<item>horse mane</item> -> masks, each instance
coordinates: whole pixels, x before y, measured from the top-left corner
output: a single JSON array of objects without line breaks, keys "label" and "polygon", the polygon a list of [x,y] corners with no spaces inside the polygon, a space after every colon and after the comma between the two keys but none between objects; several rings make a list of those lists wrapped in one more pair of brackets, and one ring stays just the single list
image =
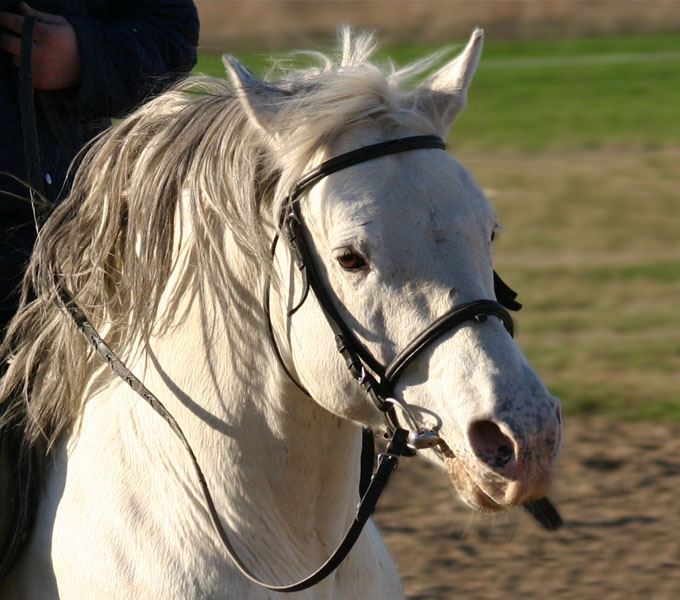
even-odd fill
[{"label": "horse mane", "polygon": [[422,72],[433,61],[424,61],[401,71],[391,68],[381,69],[369,62],[374,46],[371,35],[355,37],[345,30],[337,57],[309,53],[320,63],[316,67],[286,72],[276,84],[290,92],[290,98],[272,126],[281,153],[271,151],[272,144],[249,120],[239,100],[223,80],[193,76],[137,109],[127,118],[101,135],[83,156],[68,197],[60,204],[42,229],[25,278],[20,309],[10,325],[0,355],[8,367],[0,386],[0,427],[20,422],[28,445],[41,441],[48,448],[73,425],[81,412],[89,379],[101,364],[66,313],[58,294],[63,285],[117,350],[127,348],[136,339],[145,339],[159,324],[158,308],[176,259],[178,205],[183,201],[191,233],[187,242],[192,268],[186,270],[192,284],[200,286],[200,281],[210,281],[216,286],[230,286],[228,263],[235,260],[225,252],[223,231],[230,230],[243,258],[261,272],[272,267],[268,251],[272,224],[287,192],[307,166],[322,155],[329,142],[351,127],[366,122],[376,123],[388,133],[406,127],[432,130],[432,123],[416,109],[410,94],[401,90],[403,82]]}]

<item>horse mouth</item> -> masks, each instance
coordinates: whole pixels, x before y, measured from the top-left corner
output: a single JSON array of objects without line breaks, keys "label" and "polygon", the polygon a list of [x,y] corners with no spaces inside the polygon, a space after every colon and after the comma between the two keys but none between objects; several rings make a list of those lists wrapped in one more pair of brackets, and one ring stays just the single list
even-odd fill
[{"label": "horse mouth", "polygon": [[477,483],[465,467],[460,459],[446,446],[442,454],[452,482],[461,499],[472,508],[486,512],[500,512],[509,508],[498,502]]},{"label": "horse mouth", "polygon": [[495,513],[496,512],[500,512],[508,509],[509,507],[501,505],[497,502],[480,487],[475,484],[475,487],[468,496],[475,508],[480,509],[485,512]]},{"label": "horse mouth", "polygon": [[521,482],[504,478],[496,474],[486,473],[477,474],[459,457],[454,454],[446,444],[441,444],[441,454],[447,467],[450,478],[461,499],[472,508],[486,512],[494,513],[504,511],[514,507],[522,505],[542,497],[548,492],[544,485],[540,485],[534,489],[528,489],[526,485]]}]

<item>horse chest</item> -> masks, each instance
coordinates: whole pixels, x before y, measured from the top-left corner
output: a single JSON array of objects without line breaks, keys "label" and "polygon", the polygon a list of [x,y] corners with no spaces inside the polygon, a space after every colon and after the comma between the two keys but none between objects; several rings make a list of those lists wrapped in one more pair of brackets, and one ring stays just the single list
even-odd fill
[{"label": "horse chest", "polygon": [[[395,600],[404,596],[396,569],[375,527],[370,523],[355,547],[333,577],[310,589],[293,596],[271,592],[246,581],[226,558],[200,508],[160,466],[139,471],[131,458],[143,453],[117,429],[115,414],[119,414],[122,400],[113,403],[93,401],[86,411],[77,438],[60,444],[46,482],[46,492],[41,501],[34,535],[15,574],[17,597],[38,600],[63,600],[111,598],[226,599],[271,600],[294,597],[300,600],[353,600],[367,596],[374,600]],[[309,564],[295,566],[293,555],[267,553],[265,546],[254,546],[250,562],[256,565],[263,555],[274,571],[270,579],[294,580],[298,573],[309,571]],[[323,556],[313,556],[313,564],[323,562]],[[286,546],[271,539],[271,546]]]}]

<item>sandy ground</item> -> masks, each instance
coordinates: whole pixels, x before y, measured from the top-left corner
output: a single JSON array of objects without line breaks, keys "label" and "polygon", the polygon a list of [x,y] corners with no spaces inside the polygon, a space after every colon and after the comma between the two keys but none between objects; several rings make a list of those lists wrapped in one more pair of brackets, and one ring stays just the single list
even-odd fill
[{"label": "sandy ground", "polygon": [[403,459],[375,516],[399,568],[410,600],[446,600],[463,597],[467,600],[558,599],[583,600],[680,599],[680,426],[613,422],[602,419],[569,419],[558,477],[551,499],[559,508],[566,524],[556,533],[547,533],[522,510],[491,518],[477,516],[455,499],[446,474],[418,459]]}]

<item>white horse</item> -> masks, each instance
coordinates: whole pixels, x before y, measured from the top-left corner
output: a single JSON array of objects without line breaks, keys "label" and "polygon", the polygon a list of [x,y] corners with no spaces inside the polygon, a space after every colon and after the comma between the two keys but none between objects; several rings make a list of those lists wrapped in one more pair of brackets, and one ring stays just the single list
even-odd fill
[{"label": "white horse", "polygon": [[[232,88],[207,78],[198,94],[195,79],[151,101],[101,138],[83,161],[70,196],[44,228],[30,268],[36,299],[26,304],[15,319],[7,343],[13,355],[2,393],[25,429],[26,443],[46,447],[48,457],[33,530],[18,561],[0,586],[2,598],[51,599],[228,598],[393,599],[405,597],[396,569],[374,526],[369,522],[348,556],[330,576],[309,589],[287,595],[260,587],[242,575],[219,543],[187,453],[167,423],[101,361],[78,332],[59,299],[58,285],[64,285],[129,367],[175,416],[202,466],[222,524],[242,561],[261,579],[274,584],[290,584],[315,570],[331,553],[354,518],[358,497],[362,427],[384,428],[383,416],[344,364],[316,292],[305,295],[307,284],[289,240],[283,234],[271,259],[269,249],[293,188],[304,174],[330,158],[382,142],[417,136],[446,136],[465,99],[482,49],[482,31],[476,30],[461,55],[409,93],[401,85],[427,64],[384,74],[368,61],[371,39],[345,35],[338,65],[322,58],[321,67],[292,73],[275,85],[258,81],[232,58],[225,61]],[[494,297],[491,249],[497,217],[470,175],[447,153],[436,147],[420,147],[367,158],[322,178],[296,199],[313,268],[335,311],[355,339],[381,366],[387,364],[429,325],[458,305]],[[391,390],[402,424],[433,436],[435,447],[423,452],[447,469],[461,498],[479,511],[500,511],[542,497],[549,487],[560,442],[559,406],[525,361],[496,311],[451,324],[403,367]],[[270,287],[268,319],[261,300],[264,287]],[[275,346],[268,337],[269,319]]]}]

